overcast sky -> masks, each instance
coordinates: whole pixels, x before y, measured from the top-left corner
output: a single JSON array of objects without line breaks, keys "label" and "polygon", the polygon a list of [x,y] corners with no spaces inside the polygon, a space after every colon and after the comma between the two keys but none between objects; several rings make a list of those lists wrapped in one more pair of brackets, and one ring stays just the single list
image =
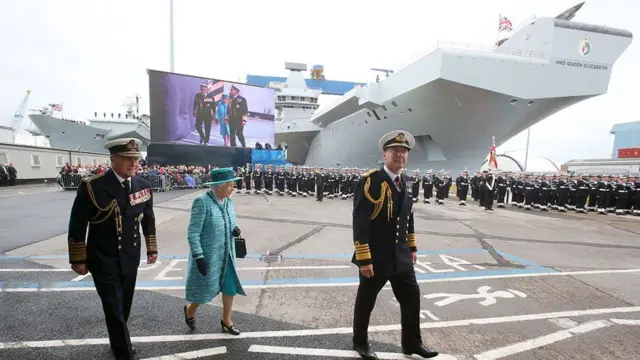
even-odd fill
[{"label": "overcast sky", "polygon": [[[284,61],[324,65],[327,79],[369,82],[376,78],[370,67],[396,69],[440,40],[491,46],[496,40],[499,13],[506,16],[517,26],[531,16],[555,16],[580,1],[576,0],[457,0],[444,1],[422,0],[323,0],[245,0],[239,1],[175,0],[175,71],[235,81],[244,80],[248,74],[285,76]],[[146,68],[169,71],[169,0],[18,0],[3,1],[0,19],[0,125],[9,125],[28,88],[32,90],[29,109],[51,103],[63,103],[65,117],[83,119],[92,116],[93,112],[124,112],[122,105],[125,98],[138,93],[143,97],[143,112],[148,112],[148,84]],[[531,132],[530,153],[550,158],[559,163],[574,158],[610,157],[613,136],[608,133],[614,123],[640,120],[635,103],[640,97],[638,63],[640,59],[640,44],[631,45],[614,66],[608,94],[588,100],[556,114],[534,126]],[[640,33],[640,0],[588,0],[574,20],[617,27]],[[499,148],[499,152],[524,149],[526,136],[523,132]]]}]

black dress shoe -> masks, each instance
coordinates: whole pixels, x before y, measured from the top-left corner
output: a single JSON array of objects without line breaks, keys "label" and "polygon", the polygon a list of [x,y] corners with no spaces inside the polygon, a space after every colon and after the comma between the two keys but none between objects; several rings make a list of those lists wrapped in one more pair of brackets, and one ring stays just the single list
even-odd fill
[{"label": "black dress shoe", "polygon": [[223,333],[224,332],[226,332],[232,335],[240,335],[241,331],[234,326],[236,325],[230,325],[225,324],[224,320],[221,320],[221,325]]},{"label": "black dress shoe", "polygon": [[402,349],[402,353],[406,355],[411,355],[415,354],[424,358],[432,358],[438,356],[438,352],[423,345],[418,345],[420,346],[407,347],[403,347]]},{"label": "black dress shoe", "polygon": [[185,305],[184,308],[184,318],[185,322],[190,329],[193,330],[195,329],[195,317],[193,317],[189,318],[187,314],[187,305]]},{"label": "black dress shoe", "polygon": [[362,359],[369,360],[377,360],[378,358],[375,352],[371,349],[369,344],[361,345],[353,344],[353,350],[357,352]]}]

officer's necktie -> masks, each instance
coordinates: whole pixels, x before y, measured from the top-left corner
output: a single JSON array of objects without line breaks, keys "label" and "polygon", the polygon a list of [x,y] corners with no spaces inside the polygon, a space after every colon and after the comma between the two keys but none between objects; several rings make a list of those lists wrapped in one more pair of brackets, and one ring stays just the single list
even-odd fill
[{"label": "officer's necktie", "polygon": [[394,181],[396,186],[397,190],[400,191],[402,190],[400,180],[400,176],[396,176]]},{"label": "officer's necktie", "polygon": [[126,191],[127,195],[130,194],[131,190],[130,185],[130,181],[128,180],[124,180],[122,183],[122,184],[124,187]]}]

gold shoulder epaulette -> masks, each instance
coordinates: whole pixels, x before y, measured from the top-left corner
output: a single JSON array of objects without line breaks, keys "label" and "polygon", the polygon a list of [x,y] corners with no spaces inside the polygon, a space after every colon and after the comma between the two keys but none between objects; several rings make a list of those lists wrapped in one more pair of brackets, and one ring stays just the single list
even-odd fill
[{"label": "gold shoulder epaulette", "polygon": [[99,178],[105,175],[103,174],[105,173],[100,173],[95,175],[94,175],[90,177],[83,179],[83,181],[88,182],[90,182]]},{"label": "gold shoulder epaulette", "polygon": [[372,174],[378,171],[378,169],[372,169],[368,171],[362,176],[366,177],[368,177]]}]

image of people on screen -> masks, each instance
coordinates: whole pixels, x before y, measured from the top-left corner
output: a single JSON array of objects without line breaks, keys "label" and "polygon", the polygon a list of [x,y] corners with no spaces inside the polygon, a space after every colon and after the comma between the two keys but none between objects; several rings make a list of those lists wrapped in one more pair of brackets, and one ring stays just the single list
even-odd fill
[{"label": "image of people on screen", "polygon": [[273,111],[275,90],[268,88],[176,74],[150,71],[149,76],[150,80],[151,130],[151,141],[155,142],[234,147],[254,147],[255,143],[273,143],[275,138],[275,115]]}]

